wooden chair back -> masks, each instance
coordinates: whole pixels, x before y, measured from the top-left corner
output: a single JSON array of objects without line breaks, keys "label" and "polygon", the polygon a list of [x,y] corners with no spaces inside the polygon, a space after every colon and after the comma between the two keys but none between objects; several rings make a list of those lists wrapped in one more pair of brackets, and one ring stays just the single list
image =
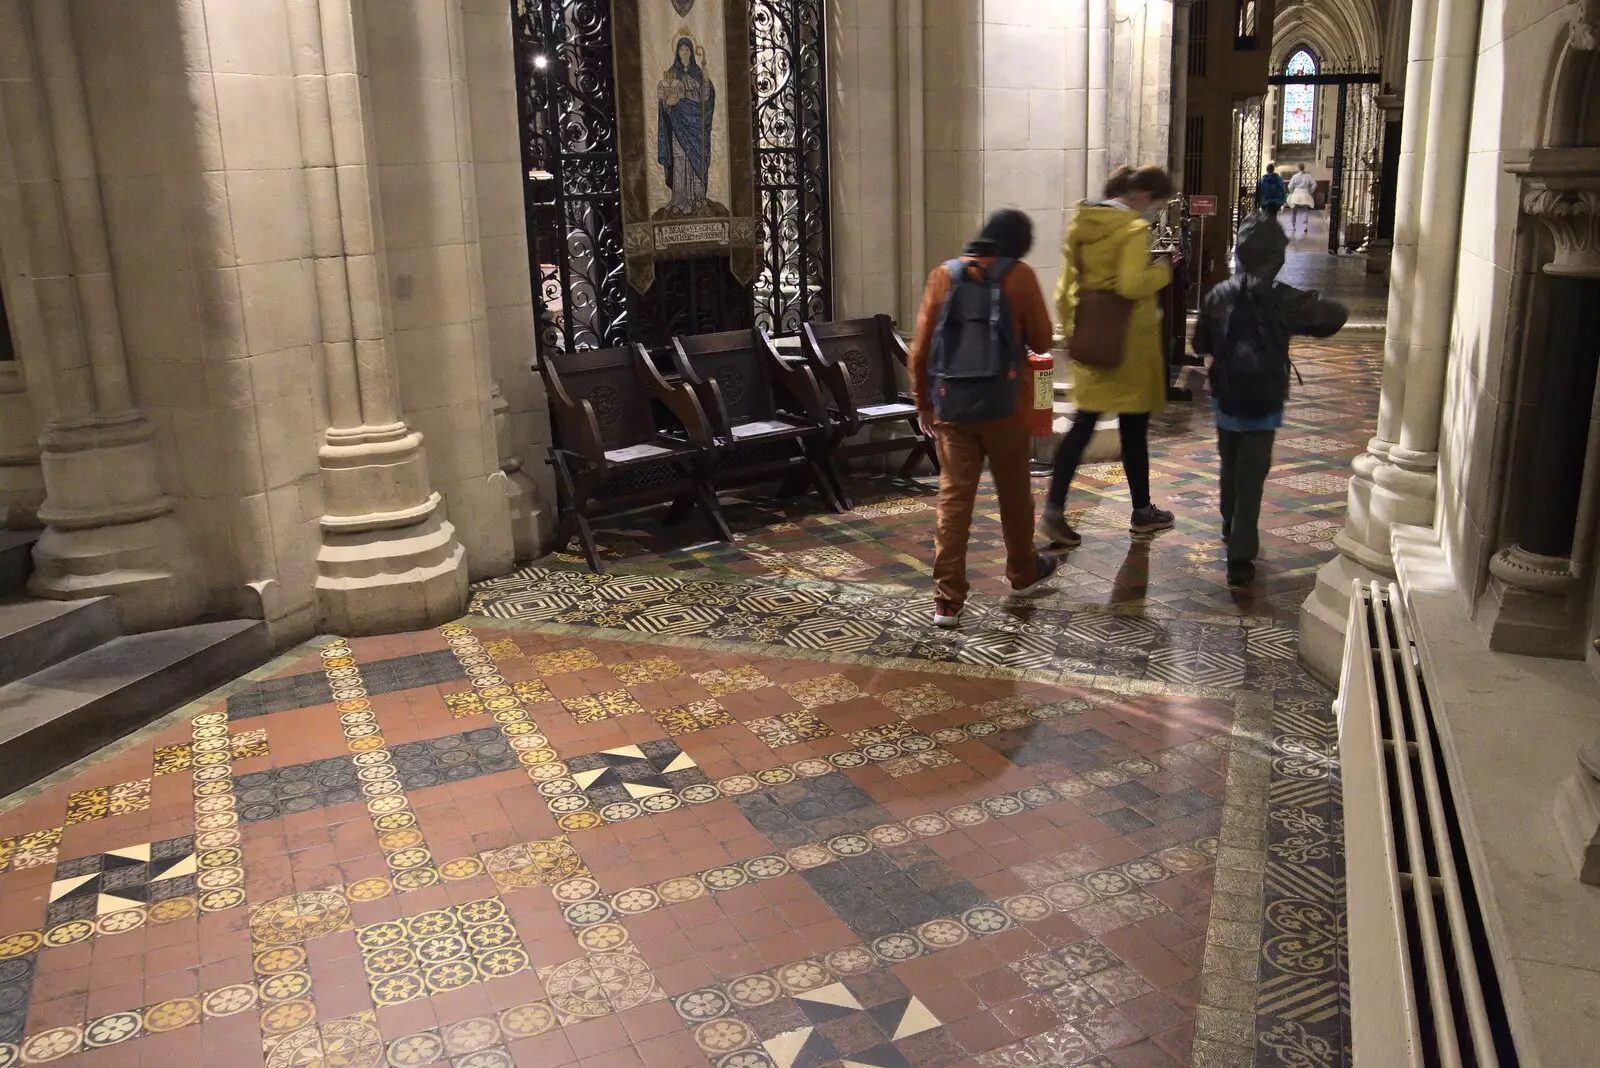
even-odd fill
[{"label": "wooden chair back", "polygon": [[851,397],[858,407],[896,402],[902,391],[897,368],[900,343],[893,331],[892,318],[881,314],[869,318],[823,323],[809,323],[803,328],[807,354],[825,367],[838,367],[848,385]]},{"label": "wooden chair back", "polygon": [[[541,367],[559,426],[565,426],[569,420],[587,421],[581,410],[586,400],[592,412],[602,452],[654,441],[658,433],[649,393],[641,379],[643,354],[636,345],[611,348],[548,353]],[[567,448],[580,448],[579,440],[562,441]]]},{"label": "wooden chair back", "polygon": [[694,385],[712,381],[717,385],[730,425],[776,419],[779,406],[774,387],[773,363],[777,358],[770,348],[770,341],[758,330],[746,329],[733,331],[677,337],[673,339],[674,358],[683,377]]}]

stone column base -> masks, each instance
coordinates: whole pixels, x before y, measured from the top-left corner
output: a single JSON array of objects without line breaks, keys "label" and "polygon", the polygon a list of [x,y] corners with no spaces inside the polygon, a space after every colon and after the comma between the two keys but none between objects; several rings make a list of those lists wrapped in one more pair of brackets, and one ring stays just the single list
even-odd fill
[{"label": "stone column base", "polygon": [[555,517],[552,510],[547,507],[535,482],[519,465],[503,472],[503,485],[508,501],[515,559],[519,563],[541,557],[550,551],[554,539]]},{"label": "stone column base", "polygon": [[1365,566],[1342,553],[1319,570],[1314,590],[1302,605],[1299,616],[1299,657],[1302,665],[1315,677],[1332,688],[1338,687],[1342,671],[1351,590],[1353,582],[1390,581],[1394,577]]},{"label": "stone column base", "polygon": [[1600,886],[1600,783],[1595,776],[1600,770],[1600,739],[1580,750],[1577,769],[1558,789],[1554,805],[1554,816],[1559,836],[1583,883]]},{"label": "stone column base", "polygon": [[466,611],[468,583],[465,550],[456,538],[453,526],[441,516],[439,494],[433,493],[431,510],[421,524],[355,532],[324,532],[323,545],[319,551],[316,590],[318,625],[321,632],[347,636],[387,633],[431,627],[458,618]]},{"label": "stone column base", "polygon": [[1477,627],[1494,652],[1568,660],[1582,660],[1584,655],[1582,620],[1577,617],[1570,593],[1577,580],[1569,559],[1537,555],[1514,546],[1497,553],[1489,560],[1489,583],[1478,603]]},{"label": "stone column base", "polygon": [[200,614],[205,605],[204,582],[180,524],[170,514],[136,522],[76,530],[46,529],[33,549],[34,571],[27,588],[36,597],[61,600],[113,596],[123,629],[131,633],[184,625]]}]

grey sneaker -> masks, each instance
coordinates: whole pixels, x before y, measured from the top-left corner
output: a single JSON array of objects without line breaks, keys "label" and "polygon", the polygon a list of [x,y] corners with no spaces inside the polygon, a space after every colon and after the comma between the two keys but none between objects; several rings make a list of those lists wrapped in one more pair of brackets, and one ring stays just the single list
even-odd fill
[{"label": "grey sneaker", "polygon": [[1016,593],[1021,593],[1031,591],[1036,589],[1055,573],[1060,563],[1057,558],[1041,552],[1038,556],[1037,571],[1032,581],[1021,586],[1013,587]]},{"label": "grey sneaker", "polygon": [[1081,546],[1081,536],[1066,521],[1063,513],[1046,511],[1041,517],[1039,525],[1039,533],[1052,547],[1069,549]]},{"label": "grey sneaker", "polygon": [[935,599],[935,606],[934,625],[939,628],[948,629],[954,628],[960,625],[963,607],[950,601],[942,599]]},{"label": "grey sneaker", "polygon": [[1132,515],[1129,529],[1131,533],[1140,534],[1151,533],[1172,528],[1175,521],[1173,513],[1155,507],[1151,505],[1135,510]]}]

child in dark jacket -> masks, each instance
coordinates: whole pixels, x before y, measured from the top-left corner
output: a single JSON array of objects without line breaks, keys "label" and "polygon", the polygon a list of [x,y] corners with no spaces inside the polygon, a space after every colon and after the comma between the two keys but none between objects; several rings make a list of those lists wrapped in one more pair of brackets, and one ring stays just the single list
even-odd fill
[{"label": "child in dark jacket", "polygon": [[1241,587],[1253,581],[1259,544],[1258,523],[1264,483],[1270,469],[1276,429],[1281,426],[1289,389],[1291,335],[1327,337],[1341,329],[1349,315],[1342,305],[1275,280],[1284,262],[1288,239],[1275,219],[1258,213],[1246,218],[1238,231],[1235,256],[1239,273],[1207,293],[1193,336],[1194,353],[1211,356],[1211,401],[1217,429],[1220,463],[1222,531],[1227,548],[1228,584]]}]

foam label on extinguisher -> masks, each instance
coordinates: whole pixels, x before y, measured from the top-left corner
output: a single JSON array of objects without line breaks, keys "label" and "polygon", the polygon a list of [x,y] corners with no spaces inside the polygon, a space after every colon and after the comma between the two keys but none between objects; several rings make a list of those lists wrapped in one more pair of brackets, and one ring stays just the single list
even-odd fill
[{"label": "foam label on extinguisher", "polygon": [[1034,372],[1034,396],[1033,407],[1037,410],[1047,410],[1053,408],[1054,398],[1054,375],[1053,370],[1040,369]]}]

